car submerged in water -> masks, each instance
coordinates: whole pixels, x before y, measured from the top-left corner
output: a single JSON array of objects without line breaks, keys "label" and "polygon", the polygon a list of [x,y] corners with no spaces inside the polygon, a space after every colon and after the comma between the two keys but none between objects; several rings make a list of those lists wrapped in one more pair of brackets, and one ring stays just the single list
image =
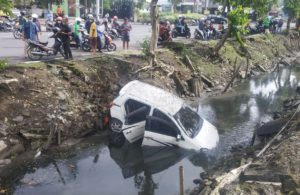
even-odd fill
[{"label": "car submerged in water", "polygon": [[110,128],[112,132],[110,139],[111,144],[118,146],[122,146],[126,140],[130,143],[138,143],[142,142],[142,145],[149,146],[175,146],[187,149],[197,150],[206,149],[211,149],[215,147],[219,140],[218,130],[209,122],[203,118],[189,106],[180,98],[160,88],[138,81],[131,81],[122,88],[118,96],[111,105],[110,112],[111,117],[110,122]]}]

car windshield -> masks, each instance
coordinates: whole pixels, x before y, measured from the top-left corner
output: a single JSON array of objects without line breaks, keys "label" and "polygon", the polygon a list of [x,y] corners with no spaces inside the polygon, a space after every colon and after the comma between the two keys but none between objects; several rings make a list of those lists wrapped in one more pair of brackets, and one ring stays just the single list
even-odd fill
[{"label": "car windshield", "polygon": [[185,130],[185,132],[189,137],[194,138],[198,133],[201,128],[203,123],[203,119],[194,111],[190,108],[186,106],[183,106],[174,116],[179,125]]}]

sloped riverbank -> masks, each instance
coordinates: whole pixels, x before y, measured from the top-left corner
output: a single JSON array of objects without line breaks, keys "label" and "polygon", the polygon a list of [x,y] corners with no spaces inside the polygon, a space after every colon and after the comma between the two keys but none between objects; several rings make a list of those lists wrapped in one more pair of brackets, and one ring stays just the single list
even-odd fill
[{"label": "sloped riverbank", "polygon": [[[54,61],[49,63],[20,65],[7,68],[1,75],[0,96],[0,119],[1,149],[0,153],[2,169],[0,175],[2,183],[9,175],[3,171],[8,164],[13,165],[24,152],[34,151],[32,157],[40,151],[45,151],[50,147],[58,145],[63,146],[67,145],[71,142],[95,133],[103,131],[106,127],[102,120],[106,113],[107,107],[117,94],[121,87],[131,80],[138,79],[164,88],[188,99],[194,99],[194,95],[188,84],[193,77],[193,71],[186,64],[185,56],[189,56],[193,64],[212,83],[204,82],[202,94],[214,92],[222,92],[231,79],[235,58],[239,59],[238,63],[244,65],[240,68],[246,68],[244,58],[239,53],[233,40],[225,45],[219,58],[210,59],[205,51],[209,51],[208,45],[198,42],[186,44],[177,43],[169,49],[162,49],[158,51],[158,59],[166,66],[154,68],[149,71],[139,71],[148,64],[144,56],[130,53],[110,56],[102,56],[72,62]],[[253,47],[252,56],[255,56],[250,61],[247,74],[241,69],[237,80],[245,78],[263,71],[272,71],[276,66],[277,62],[286,55],[293,56],[292,50],[296,52],[300,40],[296,37],[286,38],[282,36],[270,37],[263,35],[251,37],[247,42]],[[260,64],[256,56],[262,51],[267,52]],[[278,43],[278,50],[273,48]],[[175,72],[176,78],[171,76]],[[179,88],[183,86],[184,90]]]}]

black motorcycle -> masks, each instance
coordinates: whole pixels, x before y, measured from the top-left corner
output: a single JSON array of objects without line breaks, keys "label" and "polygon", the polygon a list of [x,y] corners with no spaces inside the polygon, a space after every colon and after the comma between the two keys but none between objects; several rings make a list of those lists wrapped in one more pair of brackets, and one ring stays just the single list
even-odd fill
[{"label": "black motorcycle", "polygon": [[182,28],[178,26],[176,27],[172,30],[172,37],[174,38],[179,37],[183,37],[190,38],[191,36],[190,28],[187,26],[185,26],[182,32]]},{"label": "black motorcycle", "polygon": [[55,42],[53,46],[51,47],[47,47],[48,43],[49,42],[43,42],[33,41],[29,40],[28,43],[27,54],[30,60],[39,60],[46,56],[46,57],[55,56],[59,53],[64,57],[64,52],[62,47],[62,43],[61,39],[57,36],[57,34],[59,30],[55,30],[56,28],[54,30],[54,34],[50,37],[48,38],[54,38],[55,40]]}]

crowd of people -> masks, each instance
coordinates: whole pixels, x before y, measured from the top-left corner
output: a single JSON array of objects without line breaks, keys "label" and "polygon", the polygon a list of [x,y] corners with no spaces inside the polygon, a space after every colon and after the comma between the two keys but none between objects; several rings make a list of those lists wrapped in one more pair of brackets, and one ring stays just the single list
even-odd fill
[{"label": "crowd of people", "polygon": [[[89,36],[91,51],[92,55],[95,55],[97,50],[101,51],[102,46],[101,39],[102,36],[109,37],[108,33],[109,29],[109,23],[112,22],[111,27],[116,29],[119,33],[120,32],[123,43],[123,49],[128,49],[130,40],[130,31],[133,29],[127,18],[124,18],[124,22],[120,25],[118,22],[118,17],[114,16],[111,21],[108,14],[102,19],[102,23],[91,15],[86,18],[84,26],[82,23],[82,18],[76,18],[72,28],[69,22],[68,17],[65,17],[59,5],[52,19],[54,20],[53,31],[55,34],[55,42],[53,46],[54,50],[60,46],[59,43],[63,45],[64,55],[64,59],[73,59],[72,51],[70,47],[71,36],[75,41],[77,46],[80,47],[82,42],[81,31],[86,30]],[[26,59],[27,54],[28,44],[29,41],[35,42],[39,42],[42,34],[42,30],[41,25],[36,14],[32,14],[30,17],[25,17],[25,13],[21,11],[21,15],[18,19],[19,25],[23,35],[23,40],[25,44],[24,54]],[[100,30],[102,25],[104,25],[104,31]],[[61,39],[58,44],[57,39]]]}]

